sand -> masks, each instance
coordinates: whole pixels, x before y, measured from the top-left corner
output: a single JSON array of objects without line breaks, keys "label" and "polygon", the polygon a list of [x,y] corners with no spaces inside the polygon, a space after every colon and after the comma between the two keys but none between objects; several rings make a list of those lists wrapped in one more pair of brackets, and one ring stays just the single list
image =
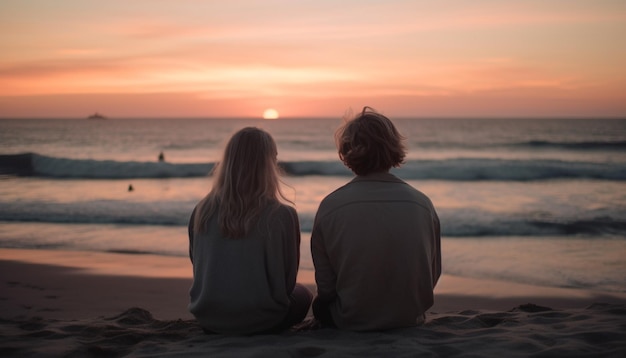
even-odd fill
[{"label": "sand", "polygon": [[[419,327],[382,332],[355,333],[329,329],[309,330],[305,325],[281,334],[250,336],[205,335],[187,311],[188,292],[191,282],[191,265],[186,258],[142,255],[64,251],[0,249],[0,356],[73,357],[91,356],[172,357],[303,357],[504,356],[508,357],[549,356],[626,357],[626,293],[612,293],[573,289],[551,288],[494,281],[470,279],[444,275],[436,291],[436,303],[428,313],[426,323]],[[303,270],[297,279],[314,290],[313,272]]]}]

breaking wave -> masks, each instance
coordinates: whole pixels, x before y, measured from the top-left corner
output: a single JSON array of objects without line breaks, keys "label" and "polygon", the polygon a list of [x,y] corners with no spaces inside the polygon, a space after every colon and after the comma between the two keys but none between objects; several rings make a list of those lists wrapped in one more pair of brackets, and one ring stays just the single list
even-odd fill
[{"label": "breaking wave", "polygon": [[[512,181],[525,181],[555,179],[579,179],[626,180],[626,163],[585,162],[554,160],[512,160],[504,159],[460,158],[440,160],[411,160],[404,164],[402,168],[392,170],[397,176],[409,180],[430,180],[470,181],[487,180]],[[11,155],[0,155],[0,174],[5,175],[27,176],[57,178],[86,179],[179,178],[208,176],[215,163],[182,163],[123,161],[58,158],[32,153]],[[296,161],[280,163],[287,175],[296,176],[318,175],[323,176],[352,176],[351,172],[340,161]]]},{"label": "breaking wave", "polygon": [[[538,236],[605,235],[626,237],[626,219],[624,210],[611,210],[607,209],[575,214],[568,216],[554,216],[538,217],[536,213],[500,214],[460,208],[441,210],[439,214],[442,225],[443,236],[458,237],[527,236]],[[30,202],[0,202],[0,221],[11,222],[32,222],[74,224],[110,224],[184,227],[188,224],[190,213],[196,203],[191,201],[120,202],[113,200],[99,200],[70,203]],[[311,232],[315,213],[300,212],[299,217],[302,231]]]}]

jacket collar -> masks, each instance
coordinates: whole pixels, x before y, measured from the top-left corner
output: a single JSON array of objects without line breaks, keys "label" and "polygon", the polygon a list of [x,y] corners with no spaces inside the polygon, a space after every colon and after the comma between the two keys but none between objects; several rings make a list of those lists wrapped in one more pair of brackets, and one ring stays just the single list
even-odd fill
[{"label": "jacket collar", "polygon": [[361,176],[357,175],[356,177],[351,180],[351,182],[372,181],[393,182],[397,182],[401,183],[403,181],[394,175],[388,172],[377,172]]}]

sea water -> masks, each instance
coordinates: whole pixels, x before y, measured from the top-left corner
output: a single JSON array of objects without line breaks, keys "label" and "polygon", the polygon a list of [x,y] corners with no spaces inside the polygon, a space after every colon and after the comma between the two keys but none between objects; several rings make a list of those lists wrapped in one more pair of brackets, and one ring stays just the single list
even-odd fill
[{"label": "sea water", "polygon": [[[342,119],[306,118],[281,120],[148,118],[95,120],[63,119],[0,119],[0,247],[63,250],[78,250],[183,256],[188,254],[187,223],[193,207],[211,188],[209,174],[231,134],[245,126],[258,126],[270,132],[278,144],[278,158],[285,172],[283,191],[298,209],[302,233],[301,270],[314,270],[309,250],[311,229],[317,208],[324,196],[350,180],[353,174],[338,160],[333,136]],[[485,278],[556,287],[569,287],[626,292],[626,119],[417,119],[403,118],[394,121],[406,140],[408,154],[405,164],[392,172],[431,197],[442,222],[443,273],[468,277]],[[162,151],[165,161],[157,160]]]}]

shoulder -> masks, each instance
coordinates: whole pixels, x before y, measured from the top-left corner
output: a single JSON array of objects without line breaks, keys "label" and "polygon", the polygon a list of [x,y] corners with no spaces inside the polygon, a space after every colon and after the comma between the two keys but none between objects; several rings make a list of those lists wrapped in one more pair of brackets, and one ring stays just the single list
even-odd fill
[{"label": "shoulder", "polygon": [[289,216],[293,216],[297,215],[295,208],[289,205],[284,204],[280,203],[277,208],[277,212],[278,211],[282,213],[282,215]]},{"label": "shoulder", "polygon": [[273,233],[269,236],[276,237],[290,237],[295,234],[299,235],[300,227],[298,216],[296,210],[291,206],[287,205],[280,203],[282,204],[274,205],[268,209],[264,215],[265,219],[261,219],[266,223],[268,229]]},{"label": "shoulder", "polygon": [[335,200],[344,196],[348,195],[356,189],[357,190],[359,189],[355,188],[354,181],[350,181],[334,190],[325,197],[321,202],[321,204],[326,204],[331,203]]},{"label": "shoulder", "polygon": [[405,186],[409,189],[406,191],[411,193],[413,199],[420,204],[430,210],[434,210],[434,206],[430,198],[425,194],[421,191],[408,184]]},{"label": "shoulder", "polygon": [[406,200],[413,202],[419,206],[431,212],[435,212],[434,206],[430,198],[424,193],[403,180],[399,180],[398,184],[395,189],[398,193],[398,195],[402,196]]},{"label": "shoulder", "polygon": [[318,216],[334,208],[348,196],[350,196],[349,192],[352,191],[348,187],[349,183],[336,189],[324,197],[321,201],[318,208]]},{"label": "shoulder", "polygon": [[290,222],[298,220],[297,213],[294,207],[281,203],[279,203],[269,209],[267,213],[270,221]]}]

